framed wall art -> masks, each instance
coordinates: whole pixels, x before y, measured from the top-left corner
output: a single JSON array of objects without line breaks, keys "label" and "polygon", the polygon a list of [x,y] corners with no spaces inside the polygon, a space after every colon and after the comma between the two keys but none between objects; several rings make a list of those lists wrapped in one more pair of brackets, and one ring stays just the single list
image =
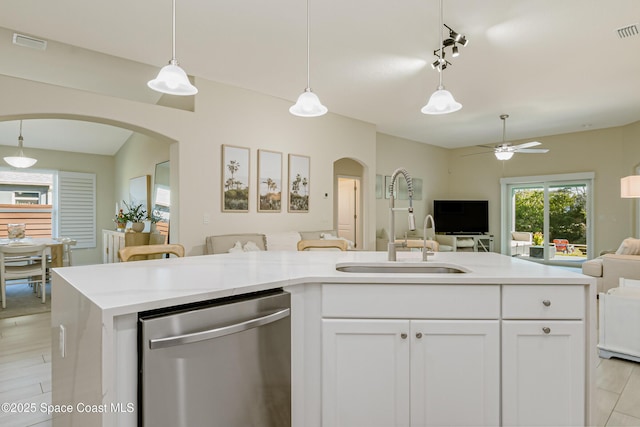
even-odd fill
[{"label": "framed wall art", "polygon": [[132,206],[142,205],[142,209],[143,209],[148,213],[151,205],[150,200],[150,175],[143,175],[135,178],[131,178],[129,182],[129,204]]},{"label": "framed wall art", "polygon": [[249,148],[226,145],[222,145],[222,212],[248,212],[249,208],[249,204],[250,152]]},{"label": "framed wall art", "polygon": [[258,212],[281,212],[282,180],[282,153],[268,150],[258,150]]},{"label": "framed wall art", "polygon": [[299,155],[289,154],[288,176],[289,174],[288,185],[289,200],[288,207],[289,212],[309,212],[310,178],[310,157]]}]

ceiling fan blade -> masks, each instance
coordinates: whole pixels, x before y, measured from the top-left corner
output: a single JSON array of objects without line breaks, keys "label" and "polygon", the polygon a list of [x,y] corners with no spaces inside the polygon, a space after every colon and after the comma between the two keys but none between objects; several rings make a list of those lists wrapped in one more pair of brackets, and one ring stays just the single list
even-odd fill
[{"label": "ceiling fan blade", "polygon": [[514,148],[519,149],[529,148],[532,147],[536,146],[541,145],[541,143],[536,141],[530,141],[532,142],[522,143],[524,144],[515,145]]},{"label": "ceiling fan blade", "polygon": [[466,154],[461,155],[460,157],[464,157],[477,155],[486,154],[494,153],[494,151],[481,151],[483,152],[478,152],[474,153]]},{"label": "ceiling fan blade", "polygon": [[548,149],[528,149],[524,148],[526,149],[516,149],[515,152],[520,153],[546,153],[550,150]]}]

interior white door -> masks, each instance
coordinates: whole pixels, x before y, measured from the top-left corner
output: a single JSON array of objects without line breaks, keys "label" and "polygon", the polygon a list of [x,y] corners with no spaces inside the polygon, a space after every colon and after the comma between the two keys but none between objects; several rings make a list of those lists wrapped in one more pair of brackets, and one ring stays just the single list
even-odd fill
[{"label": "interior white door", "polygon": [[358,243],[360,239],[358,227],[359,213],[359,198],[360,180],[355,178],[350,178],[338,177],[338,232],[339,236],[354,242],[355,246],[359,247]]},{"label": "interior white door", "polygon": [[436,426],[469,426],[473,425],[496,426],[500,424],[500,395],[499,391],[500,377],[500,326],[498,320],[479,321],[475,320],[450,321],[427,320],[423,321],[411,320],[411,427]]},{"label": "interior white door", "polygon": [[327,427],[351,427],[355,426],[378,427],[409,427],[409,362],[410,342],[408,338],[410,325],[409,320],[349,319],[323,319],[323,354],[322,426]]},{"label": "interior white door", "polygon": [[502,380],[503,424],[511,426],[585,426],[585,386],[584,382],[585,362],[585,350],[584,325],[582,321],[502,321]]}]

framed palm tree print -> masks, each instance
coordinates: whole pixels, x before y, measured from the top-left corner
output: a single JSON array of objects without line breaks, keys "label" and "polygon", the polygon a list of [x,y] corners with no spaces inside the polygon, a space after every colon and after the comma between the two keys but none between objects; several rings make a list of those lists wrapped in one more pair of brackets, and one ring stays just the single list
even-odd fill
[{"label": "framed palm tree print", "polygon": [[250,156],[249,148],[226,145],[222,145],[222,212],[248,212],[249,208],[249,154]]},{"label": "framed palm tree print", "polygon": [[282,194],[282,153],[268,150],[258,150],[258,212],[280,212],[282,202],[281,198]]},{"label": "framed palm tree print", "polygon": [[289,187],[288,189],[289,199],[288,208],[289,212],[309,212],[310,178],[310,157],[299,155],[289,154],[289,163],[288,168],[289,178],[288,183]]}]

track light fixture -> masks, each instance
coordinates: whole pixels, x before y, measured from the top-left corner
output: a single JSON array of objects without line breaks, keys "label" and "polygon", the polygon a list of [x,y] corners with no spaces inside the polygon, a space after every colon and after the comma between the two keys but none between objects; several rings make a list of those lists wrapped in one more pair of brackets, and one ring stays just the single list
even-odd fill
[{"label": "track light fixture", "polygon": [[459,49],[458,45],[465,46],[469,43],[465,36],[455,31],[445,24],[442,25],[449,31],[449,38],[445,39],[441,43],[441,47],[433,52],[436,57],[437,57],[440,62],[436,65],[434,65],[437,61],[431,66],[439,71],[446,68],[446,61],[444,60],[445,54],[445,49],[450,47],[452,52],[451,55],[453,57],[459,57]]}]

